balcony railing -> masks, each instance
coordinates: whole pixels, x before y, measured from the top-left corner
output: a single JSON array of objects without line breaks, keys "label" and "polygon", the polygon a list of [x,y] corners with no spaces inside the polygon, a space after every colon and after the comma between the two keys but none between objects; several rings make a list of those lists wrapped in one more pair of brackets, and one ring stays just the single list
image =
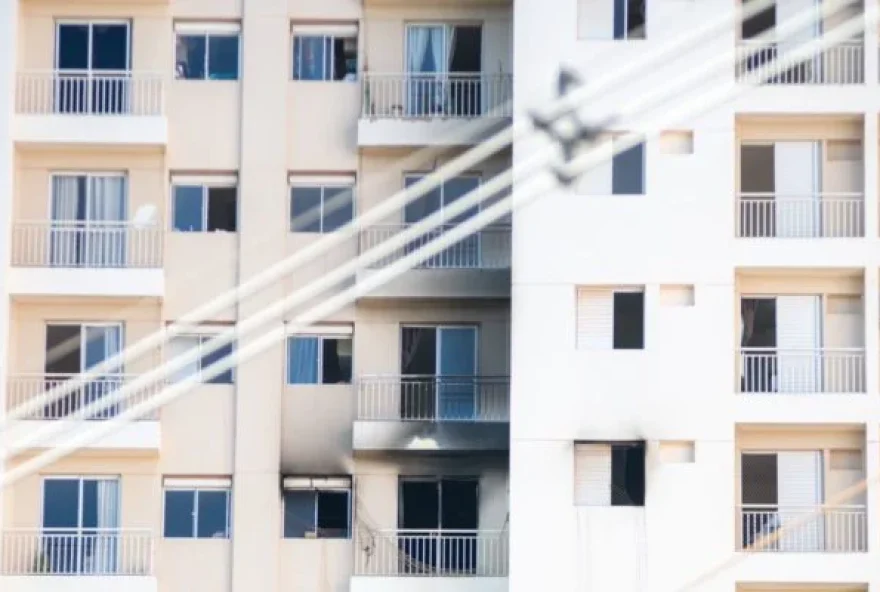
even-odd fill
[{"label": "balcony railing", "polygon": [[738,198],[737,238],[855,238],[864,236],[864,199],[861,193],[826,193],[810,196],[796,196],[767,193],[743,193]]},{"label": "balcony railing", "polygon": [[387,530],[373,531],[361,529],[357,532],[355,575],[366,576],[388,576],[411,577],[415,576],[442,577],[506,577],[508,573],[508,536],[506,531],[471,530]]},{"label": "balcony railing", "polygon": [[[509,227],[490,227],[477,232],[454,244],[416,266],[420,269],[508,269],[511,265],[511,231]],[[371,267],[378,268],[387,266],[436,239],[454,227],[454,225],[443,225],[420,236],[394,252],[374,263]],[[383,243],[407,228],[406,224],[373,226],[360,233],[360,249],[362,253]]]},{"label": "balcony railing", "polygon": [[468,119],[482,117],[511,117],[512,79],[511,74],[467,73],[386,74],[365,73],[362,80],[363,98],[362,117],[381,119]]},{"label": "balcony railing", "polygon": [[99,70],[49,70],[20,72],[17,77],[16,94],[16,113],[24,115],[89,115],[112,116],[161,116],[164,111],[164,78],[158,74],[123,71]]},{"label": "balcony railing", "polygon": [[12,265],[22,267],[85,268],[161,268],[163,264],[164,235],[160,224],[142,227],[126,222],[80,221],[26,221],[13,224],[12,249]]},{"label": "balcony railing", "polygon": [[738,546],[739,550],[774,552],[837,552],[850,553],[867,551],[867,519],[865,506],[807,507],[792,507],[745,505],[740,508],[741,522],[741,539]]},{"label": "balcony railing", "polygon": [[[762,84],[779,85],[843,85],[864,83],[864,46],[860,43],[847,43],[829,47],[805,60],[794,60],[785,56],[784,51],[780,53],[778,44],[773,42],[743,40],[739,42],[737,49],[738,56],[736,70],[737,79],[747,82],[763,80]],[[764,79],[766,65],[775,61],[779,61],[783,69],[779,74]],[[784,68],[786,60],[791,64]]]},{"label": "balcony railing", "polygon": [[792,349],[757,348],[744,348],[739,351],[740,393],[780,393],[803,394],[830,393],[866,393],[865,351],[861,348],[833,348],[796,350]]},{"label": "balcony railing", "polygon": [[2,557],[0,561],[0,574],[8,576],[39,576],[43,575],[66,576],[153,576],[153,537],[150,530],[133,529],[87,528],[80,529],[58,528],[4,530],[2,534]]},{"label": "balcony railing", "polygon": [[[67,395],[46,403],[23,418],[29,420],[59,420],[115,392],[135,379],[134,375],[113,374],[104,376],[83,384]],[[51,391],[62,386],[69,380],[78,376],[73,374],[33,374],[31,375],[15,375],[9,378],[7,405],[9,410],[41,398]],[[164,383],[158,382],[138,390],[119,402],[115,403],[96,413],[89,414],[87,418],[93,420],[111,419],[128,409],[151,398],[162,389]],[[140,419],[153,420],[158,419],[158,411],[154,410]]]},{"label": "balcony railing", "polygon": [[358,401],[357,419],[362,420],[454,422],[509,422],[509,377],[465,376],[424,376],[406,375],[402,376],[365,376],[357,379]]}]

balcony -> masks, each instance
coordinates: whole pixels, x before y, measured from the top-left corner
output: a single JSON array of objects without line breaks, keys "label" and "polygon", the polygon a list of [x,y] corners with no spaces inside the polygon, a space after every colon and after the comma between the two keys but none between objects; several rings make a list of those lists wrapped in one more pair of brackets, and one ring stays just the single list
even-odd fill
[{"label": "balcony", "polygon": [[[783,69],[778,75],[767,78],[761,84],[770,85],[850,85],[863,84],[865,80],[864,67],[864,44],[851,42],[830,47],[805,60],[791,60],[791,65]],[[741,40],[738,44],[736,74],[737,80],[743,82],[754,82],[762,80],[765,75],[765,65],[780,60],[783,64],[786,59],[779,43],[761,41]],[[793,48],[804,41],[793,43]]]},{"label": "balcony", "polygon": [[864,196],[860,193],[825,193],[813,195],[796,196],[767,193],[741,193],[737,199],[737,238],[762,239],[809,238],[864,238]]},{"label": "balcony", "polygon": [[501,129],[510,122],[512,114],[512,74],[478,73],[412,74],[386,74],[364,73],[362,83],[362,110],[358,128],[358,142],[361,147],[417,146],[457,146],[477,144]]},{"label": "balcony", "polygon": [[507,451],[509,444],[509,377],[467,376],[408,376],[363,376],[357,382],[357,406],[353,437],[354,450]]},{"label": "balcony", "polygon": [[867,519],[865,506],[851,505],[828,507],[819,506],[807,507],[743,505],[739,509],[742,532],[738,547],[739,551],[794,553],[861,553],[867,551]]},{"label": "balcony", "polygon": [[[404,298],[510,298],[511,238],[510,226],[496,226],[485,228],[431,257],[398,278],[372,291],[369,297]],[[422,235],[360,273],[361,279],[366,279],[378,269],[386,267],[440,237],[455,226],[444,225]],[[408,224],[390,224],[372,227],[363,231],[360,236],[360,252],[363,253],[395,236],[407,228]]]},{"label": "balcony", "polygon": [[[43,405],[12,424],[4,436],[12,443],[45,427],[47,423],[66,419],[69,415],[115,392],[137,377],[130,375],[115,374],[104,376],[80,386],[68,395]],[[114,433],[90,445],[89,449],[140,450],[158,451],[160,444],[159,412],[155,411],[137,421],[128,423]],[[78,376],[71,374],[23,374],[10,376],[8,384],[7,410],[11,410],[38,399],[54,389],[62,387],[67,381]],[[74,421],[70,429],[85,429],[96,421],[109,420],[132,407],[151,398],[161,390],[162,384],[156,383],[137,391],[125,399],[83,419]],[[46,448],[54,444],[51,440],[40,444],[39,448]],[[55,438],[64,438],[67,434],[66,430]]]},{"label": "balcony", "polygon": [[359,530],[356,534],[356,556],[351,588],[352,592],[393,592],[417,589],[445,592],[461,591],[500,592],[507,589],[508,561],[508,536],[506,531],[472,530],[422,530]]},{"label": "balcony", "polygon": [[783,349],[753,347],[739,349],[738,360],[740,378],[740,393],[753,394],[792,394],[803,395],[832,393],[837,394],[851,394],[866,393],[865,350],[861,348]]},{"label": "balcony", "polygon": [[155,592],[158,588],[153,567],[153,536],[151,530],[110,528],[78,529],[57,528],[49,530],[29,529],[8,529],[3,531],[0,562],[0,588],[7,592],[73,592],[87,589],[91,592],[113,592],[124,589],[128,592]]},{"label": "balcony", "polygon": [[166,145],[168,137],[167,122],[164,106],[164,77],[158,74],[124,71],[49,70],[19,72],[17,76],[13,136],[16,142],[42,144],[47,143],[117,145]]},{"label": "balcony", "polygon": [[13,223],[12,236],[12,264],[8,278],[9,292],[14,295],[161,297],[164,293],[163,249],[164,235],[160,225],[141,226],[133,222],[78,221],[30,221]]}]

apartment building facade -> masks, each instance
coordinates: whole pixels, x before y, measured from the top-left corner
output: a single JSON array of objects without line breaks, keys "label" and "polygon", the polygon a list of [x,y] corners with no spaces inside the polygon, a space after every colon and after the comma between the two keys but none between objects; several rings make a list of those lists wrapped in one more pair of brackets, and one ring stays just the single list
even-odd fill
[{"label": "apartment building facade", "polygon": [[[507,589],[511,224],[504,220],[442,251],[302,331],[293,324],[304,312],[374,277],[425,242],[412,240],[263,325],[261,330],[214,351],[209,342],[226,329],[265,310],[467,194],[510,166],[511,150],[504,150],[453,177],[406,209],[394,209],[293,272],[281,275],[237,304],[222,304],[166,344],[105,372],[50,404],[32,404],[40,397],[287,259],[305,254],[357,216],[365,215],[509,122],[512,87],[512,5],[507,1],[411,2],[392,0],[168,0],[88,2],[17,0],[2,5],[0,168],[4,196],[0,212],[3,265],[2,379],[11,455],[4,468],[14,471],[66,437],[67,422],[82,433],[104,425],[170,386],[188,383],[191,391],[4,489],[0,506],[0,588],[13,592],[42,590],[143,591],[316,590]],[[211,377],[209,367],[234,351],[247,351],[267,328],[286,334],[263,352]],[[193,357],[160,383],[144,383],[145,375],[185,354]],[[81,409],[129,387],[132,397],[85,414]],[[445,218],[435,237],[476,213],[472,210]]]},{"label": "apartment building facade", "polygon": [[[880,530],[877,520],[878,426],[878,157],[878,83],[876,3],[857,4],[782,33],[815,4],[781,1],[762,7],[737,26],[733,12],[740,3],[723,1],[563,2],[554,11],[538,0],[520,0],[515,4],[514,47],[518,50],[541,38],[541,52],[517,51],[514,76],[515,113],[555,99],[559,63],[570,65],[586,86],[600,90],[578,113],[585,123],[606,123],[605,138],[641,137],[568,187],[561,187],[515,212],[513,223],[510,591],[539,590],[553,573],[557,590],[844,591],[880,589],[876,567]],[[803,44],[830,39],[853,19],[865,29],[840,36],[816,57],[769,73],[767,63]],[[540,151],[559,147],[545,134],[515,145],[514,171]],[[599,86],[622,68],[649,62],[623,84]],[[699,33],[702,39],[671,54],[666,48]],[[730,58],[708,71],[713,55]],[[665,88],[677,88],[670,98],[655,95]],[[713,85],[718,101],[702,95]]]}]

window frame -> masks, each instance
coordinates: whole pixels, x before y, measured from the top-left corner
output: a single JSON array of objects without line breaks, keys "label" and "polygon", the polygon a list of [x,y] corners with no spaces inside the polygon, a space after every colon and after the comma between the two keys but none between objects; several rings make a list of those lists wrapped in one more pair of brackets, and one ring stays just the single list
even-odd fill
[{"label": "window frame", "polygon": [[[340,486],[323,486],[314,484],[308,487],[284,487],[282,494],[282,539],[289,540],[352,540],[352,526],[353,513],[352,502],[353,498],[351,485],[346,487]],[[319,511],[319,496],[321,492],[332,493],[346,493],[347,516],[346,533],[344,537],[333,537],[321,536],[318,525]],[[306,492],[314,496],[314,513],[310,532],[315,536],[291,537],[286,536],[286,519],[287,515],[286,508],[287,503],[286,494],[295,492],[301,493]]]},{"label": "window frame", "polygon": [[[615,152],[615,145],[619,138],[627,135],[627,132],[612,134],[610,142],[612,153],[612,158],[610,163],[610,181],[611,189],[610,194],[613,196],[633,196],[635,197],[647,195],[647,172],[648,144],[647,139],[644,134],[638,134],[642,137],[640,142],[624,150],[619,153]],[[637,148],[640,150],[640,191],[637,193],[619,193],[614,191],[615,169],[615,163],[620,162],[618,158]]]},{"label": "window frame", "polygon": [[[573,480],[575,484],[574,507],[627,508],[643,508],[647,506],[648,478],[648,449],[646,441],[628,440],[608,440],[604,441],[584,440],[574,440],[574,449]],[[608,504],[578,503],[577,490],[579,480],[578,469],[578,450],[581,447],[603,448],[607,456],[609,465],[608,476],[608,482],[601,485],[607,487],[608,499]],[[620,503],[620,497],[615,498],[615,473],[615,451],[624,451],[630,449],[640,450],[641,456],[640,489],[641,499],[632,500],[630,489],[625,489],[626,496],[630,503]],[[624,477],[624,487],[628,483]]]},{"label": "window frame", "polygon": [[[235,193],[235,199],[236,211],[239,205],[239,189],[237,181],[229,180],[194,180],[188,181],[182,178],[172,179],[171,188],[171,204],[170,231],[178,233],[238,233],[238,215],[236,218],[234,230],[208,230],[210,200],[209,195],[211,189],[233,189]],[[177,208],[176,189],[185,187],[199,187],[201,191],[201,230],[181,230],[176,227]]]},{"label": "window frame", "polygon": [[[215,382],[205,381],[202,376],[202,361],[206,354],[202,354],[202,347],[205,342],[214,338],[216,334],[194,333],[183,333],[175,335],[169,343],[179,339],[197,339],[198,358],[196,363],[198,366],[196,373],[180,380],[185,380],[196,375],[200,383],[204,385],[215,385],[219,386],[228,385],[235,385],[237,380],[236,364],[227,371],[230,373],[230,382]],[[234,340],[222,347],[231,347],[231,353],[234,354],[236,350],[236,342]],[[211,353],[216,354],[216,351]]]},{"label": "window frame", "polygon": [[[241,82],[242,66],[242,31],[239,23],[203,23],[180,22],[174,24],[174,46],[173,75],[175,81],[212,82]],[[212,37],[224,37],[235,36],[238,49],[237,53],[236,74],[234,79],[211,78],[209,69],[210,61],[210,39]],[[178,47],[180,36],[193,37],[203,37],[205,42],[204,60],[203,64],[204,74],[203,78],[178,77],[179,52]]]},{"label": "window frame", "polygon": [[[357,82],[359,80],[360,54],[359,40],[360,32],[357,25],[353,25],[354,31],[350,33],[332,32],[333,26],[322,27],[316,26],[313,31],[309,32],[310,25],[293,25],[291,32],[291,80],[297,82],[322,82],[345,83]],[[329,62],[334,68],[336,52],[335,41],[351,39],[354,41],[356,62],[353,80],[346,80],[345,76],[338,79],[333,76],[334,71],[327,72],[328,59],[326,55],[322,55],[322,77],[317,79],[312,79],[297,77],[297,73],[302,71],[301,60],[296,60],[302,53],[297,51],[298,43],[301,49],[303,39],[321,39],[322,49],[326,51],[327,43],[330,39],[330,57]],[[340,28],[346,25],[336,25]]]},{"label": "window frame", "polygon": [[[297,176],[291,176],[288,183],[288,232],[294,234],[329,234],[338,230],[325,231],[324,226],[324,212],[327,190],[348,190],[351,196],[351,216],[348,224],[355,219],[357,213],[356,206],[356,178],[352,175],[337,179],[325,178],[313,178]],[[307,189],[320,189],[319,214],[318,218],[319,230],[315,231],[294,230],[294,216],[293,193],[296,188]]]},{"label": "window frame", "polygon": [[[353,368],[354,352],[353,348],[354,342],[353,333],[341,333],[335,334],[326,333],[292,334],[286,336],[285,355],[285,385],[294,387],[309,386],[335,386],[343,384],[350,385],[354,383]],[[346,340],[352,343],[352,378],[346,383],[323,383],[324,371],[323,364],[324,356],[323,347],[326,340]],[[316,382],[312,383],[301,383],[291,382],[291,370],[290,366],[291,356],[291,349],[295,339],[318,339],[318,344],[316,360],[317,367],[316,378]]]},{"label": "window frame", "polygon": [[[630,5],[630,0],[613,0],[614,4],[613,8],[612,23],[612,40],[619,41],[643,41],[647,39],[647,6],[645,6],[645,11],[642,37],[631,37],[629,29]],[[621,38],[616,36],[616,10],[618,5],[618,1],[622,2],[623,10],[622,20],[623,24],[623,30]]]},{"label": "window frame", "polygon": [[[163,483],[162,492],[162,539],[200,540],[223,539],[228,540],[232,538],[232,522],[231,518],[232,490],[231,485],[200,485],[196,483],[185,485],[168,485]],[[198,537],[199,495],[201,491],[210,492],[223,491],[226,495],[225,529],[223,537]],[[168,491],[193,492],[193,497],[192,522],[193,526],[191,536],[166,536],[167,518],[167,495]]]}]

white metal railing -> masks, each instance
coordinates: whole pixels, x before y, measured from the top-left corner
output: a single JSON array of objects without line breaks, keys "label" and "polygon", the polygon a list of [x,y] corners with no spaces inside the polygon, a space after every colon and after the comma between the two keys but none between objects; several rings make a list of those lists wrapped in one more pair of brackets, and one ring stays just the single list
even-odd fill
[{"label": "white metal railing", "polygon": [[[416,268],[423,269],[508,269],[511,265],[511,229],[505,226],[485,228],[467,237],[420,263]],[[370,266],[376,268],[384,267],[417,250],[451,230],[456,225],[446,224],[427,232]],[[364,252],[386,241],[407,228],[408,224],[391,224],[370,227],[360,232],[360,251]]]},{"label": "white metal railing", "polygon": [[802,394],[825,393],[866,393],[865,349],[859,348],[788,349],[765,348],[741,348],[739,352],[740,393],[785,393]]},{"label": "white metal railing", "polygon": [[413,576],[444,577],[506,577],[508,573],[508,536],[506,531],[474,530],[377,530],[357,529],[355,574],[363,576],[394,576],[409,577]]},{"label": "white metal railing", "polygon": [[427,118],[455,118],[464,119],[480,117],[510,117],[512,113],[511,107],[512,91],[512,74],[477,73],[411,73],[385,74],[365,73],[362,79],[362,117],[386,119]]},{"label": "white metal railing", "polygon": [[153,574],[153,540],[152,531],[143,529],[89,528],[76,529],[64,528],[46,528],[42,529],[3,529],[0,564],[0,574],[20,576],[35,575],[90,576],[147,576]]},{"label": "white metal railing", "polygon": [[19,72],[17,76],[15,105],[17,113],[25,115],[47,115],[51,114],[111,116],[115,115],[138,116],[158,116],[164,114],[164,80],[161,74],[106,70],[48,70]]},{"label": "white metal railing", "polygon": [[[136,375],[108,374],[80,386],[67,395],[49,402],[27,415],[24,419],[33,420],[56,420],[61,419],[111,394],[136,378]],[[23,404],[45,396],[49,392],[61,386],[67,381],[78,376],[74,374],[26,374],[10,376],[8,385],[7,408],[11,410]],[[150,398],[163,389],[163,383],[158,382],[139,390],[123,400],[87,417],[88,419],[99,420],[112,418],[133,406]],[[153,410],[140,419],[153,420],[158,418],[158,410]]]},{"label": "white metal railing", "polygon": [[12,266],[28,267],[95,268],[161,268],[163,264],[164,233],[159,222],[148,226],[138,226],[130,222],[83,221],[25,221],[14,223],[12,233]]},{"label": "white metal railing", "polygon": [[864,196],[860,193],[824,193],[811,196],[787,195],[768,193],[743,193],[738,197],[737,238],[855,238],[864,236]]},{"label": "white metal railing", "polygon": [[741,524],[738,550],[774,552],[842,552],[847,553],[867,551],[867,519],[865,506],[805,507],[796,507],[769,505],[742,505],[740,509]]},{"label": "white metal railing", "polygon": [[400,376],[364,376],[357,379],[358,404],[356,417],[360,420],[385,420],[447,422],[509,422],[509,377],[404,375]]},{"label": "white metal railing", "polygon": [[[864,83],[864,45],[855,41],[826,48],[812,57],[805,60],[792,60],[787,58],[784,49],[780,51],[778,44],[773,42],[742,40],[738,42],[736,74],[737,78],[744,81],[756,81],[763,80],[763,84],[802,85],[839,85]],[[764,77],[765,65],[770,64],[775,60],[784,64],[787,59],[792,63],[790,67],[782,69],[779,74],[768,77]]]}]

